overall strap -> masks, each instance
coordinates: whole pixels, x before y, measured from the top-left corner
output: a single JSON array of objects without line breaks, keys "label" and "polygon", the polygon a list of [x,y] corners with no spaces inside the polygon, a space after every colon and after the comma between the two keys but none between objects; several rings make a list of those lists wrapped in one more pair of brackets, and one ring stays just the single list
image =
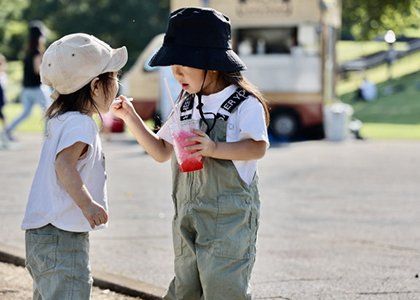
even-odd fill
[{"label": "overall strap", "polygon": [[226,121],[234,110],[245,100],[249,97],[250,93],[241,88],[239,88],[225,101],[224,101],[220,108],[221,108],[222,111],[218,112],[216,116],[216,119],[218,119]]},{"label": "overall strap", "polygon": [[[234,110],[245,100],[249,97],[250,93],[241,88],[237,88],[235,92],[226,100],[222,104],[219,111],[216,116],[216,119],[218,119],[226,121]],[[180,109],[181,113],[180,114],[180,121],[187,120],[191,119],[193,111],[194,105],[194,100],[195,94],[190,94],[183,102]]]},{"label": "overall strap", "polygon": [[184,101],[181,106],[180,121],[187,120],[191,119],[192,117],[193,108],[194,104],[194,98],[195,94],[190,94]]}]

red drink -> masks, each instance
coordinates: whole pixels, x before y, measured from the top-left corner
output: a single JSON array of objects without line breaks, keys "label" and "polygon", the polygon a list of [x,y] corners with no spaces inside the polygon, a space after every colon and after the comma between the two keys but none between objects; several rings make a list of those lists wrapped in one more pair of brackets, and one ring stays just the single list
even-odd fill
[{"label": "red drink", "polygon": [[198,143],[194,142],[186,142],[186,139],[190,137],[196,136],[197,135],[189,131],[194,128],[198,128],[198,123],[193,121],[185,121],[181,122],[182,128],[179,128],[178,124],[170,124],[172,138],[175,152],[179,167],[181,172],[187,172],[192,171],[199,170],[203,168],[203,162],[201,156],[194,157],[190,157],[190,154],[194,152],[190,151],[186,151],[184,148]]}]

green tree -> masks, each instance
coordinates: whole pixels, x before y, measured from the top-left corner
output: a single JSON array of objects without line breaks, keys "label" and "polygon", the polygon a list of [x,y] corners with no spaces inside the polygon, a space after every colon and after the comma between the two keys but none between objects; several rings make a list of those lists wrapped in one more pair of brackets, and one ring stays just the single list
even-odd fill
[{"label": "green tree", "polygon": [[63,0],[0,0],[0,51],[10,60],[23,59],[28,30],[27,27],[29,22],[36,19],[43,21],[50,31],[47,44],[67,34],[81,32],[92,34],[103,40],[114,47],[127,46],[129,53],[129,61],[126,68],[130,67],[146,45],[156,34],[164,32],[169,14],[169,0],[144,1],[132,0],[121,0],[117,1],[107,0],[75,0],[71,1]]},{"label": "green tree", "polygon": [[345,37],[352,37],[358,40],[368,40],[380,35],[384,35],[386,31],[393,30],[397,36],[404,34],[404,29],[411,27],[419,29],[420,9],[420,0],[342,0],[342,7],[343,11],[342,15],[342,35]]},{"label": "green tree", "polygon": [[10,60],[15,60],[19,58],[19,54],[21,49],[24,42],[24,36],[26,33],[27,27],[27,23],[22,18],[22,12],[29,4],[29,0],[16,0],[12,1],[8,0],[0,0],[0,52],[4,55]]},{"label": "green tree", "polygon": [[169,12],[169,0],[149,1],[127,0],[114,1],[110,0],[75,0],[71,1],[63,0],[32,0],[30,4],[23,13],[24,19],[29,20],[38,19],[42,20],[51,31],[50,41],[71,33],[82,32],[94,35],[108,43],[115,48],[123,45],[127,46],[129,53],[129,62],[126,68],[132,65],[143,49],[153,36],[164,31],[165,29]]}]

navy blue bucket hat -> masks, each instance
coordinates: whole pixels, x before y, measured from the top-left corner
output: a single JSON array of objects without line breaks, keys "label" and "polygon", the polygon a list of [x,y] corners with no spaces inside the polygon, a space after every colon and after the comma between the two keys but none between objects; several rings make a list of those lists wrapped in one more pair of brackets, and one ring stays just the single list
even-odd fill
[{"label": "navy blue bucket hat", "polygon": [[163,45],[152,58],[149,63],[151,67],[160,66],[181,65],[199,69],[232,72],[245,70],[246,66],[238,56],[232,49],[230,20],[227,16],[211,8],[187,7],[176,10],[170,14]]}]

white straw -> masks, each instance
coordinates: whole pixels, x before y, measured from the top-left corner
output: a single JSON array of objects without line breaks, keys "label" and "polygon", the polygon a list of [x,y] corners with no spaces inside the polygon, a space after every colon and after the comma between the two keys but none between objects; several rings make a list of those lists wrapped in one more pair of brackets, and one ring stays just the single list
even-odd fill
[{"label": "white straw", "polygon": [[[111,104],[112,105],[118,103],[122,103],[122,99],[118,99],[114,100]],[[127,100],[131,102],[132,100],[133,102],[133,98],[127,98]]]},{"label": "white straw", "polygon": [[165,84],[171,101],[172,105],[176,120],[178,124],[179,128],[181,128],[181,126],[179,116],[175,106],[175,103],[171,94],[171,92],[166,78],[164,78]]}]

